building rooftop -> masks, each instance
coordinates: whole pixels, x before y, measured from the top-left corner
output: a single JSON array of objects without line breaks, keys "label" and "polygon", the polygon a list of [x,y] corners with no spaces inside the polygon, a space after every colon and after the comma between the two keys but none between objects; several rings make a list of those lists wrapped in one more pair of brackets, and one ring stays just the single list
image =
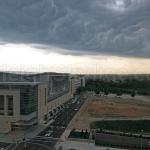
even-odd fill
[{"label": "building rooftop", "polygon": [[0,82],[0,85],[35,85],[42,84],[40,82]]},{"label": "building rooftop", "polygon": [[63,73],[49,72],[36,73],[34,72],[35,73],[29,72],[0,72],[0,74],[14,75],[28,76],[32,76],[43,75],[48,75],[61,76],[65,75],[65,76],[70,74],[68,73]]}]

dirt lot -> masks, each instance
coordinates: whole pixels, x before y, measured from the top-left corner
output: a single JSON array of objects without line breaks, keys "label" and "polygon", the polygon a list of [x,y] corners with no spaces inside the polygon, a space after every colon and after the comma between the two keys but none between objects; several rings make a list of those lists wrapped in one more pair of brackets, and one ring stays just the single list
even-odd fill
[{"label": "dirt lot", "polygon": [[115,119],[113,120],[124,119],[150,119],[150,102],[146,101],[139,100],[135,99],[128,99],[104,97],[101,97],[97,99],[92,99],[88,101],[87,102],[86,106],[82,111],[75,125],[75,128],[80,129],[89,129],[89,126],[91,122],[101,120],[106,120],[106,119],[110,120]]}]

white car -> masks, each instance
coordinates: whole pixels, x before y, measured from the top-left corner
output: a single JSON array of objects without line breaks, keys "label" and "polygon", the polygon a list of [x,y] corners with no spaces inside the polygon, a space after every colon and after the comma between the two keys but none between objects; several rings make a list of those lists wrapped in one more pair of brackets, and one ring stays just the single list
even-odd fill
[{"label": "white car", "polygon": [[46,137],[50,137],[53,132],[54,131],[47,131],[49,132],[45,134]]}]

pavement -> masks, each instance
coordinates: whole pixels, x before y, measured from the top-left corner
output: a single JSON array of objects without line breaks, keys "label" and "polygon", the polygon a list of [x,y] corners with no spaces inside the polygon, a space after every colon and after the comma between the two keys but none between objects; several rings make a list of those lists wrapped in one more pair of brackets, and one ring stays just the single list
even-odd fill
[{"label": "pavement", "polygon": [[87,142],[81,141],[74,141],[70,140],[72,141],[68,140],[70,141],[61,142],[56,144],[56,149],[57,149],[61,147],[62,149],[63,150],[67,150],[65,149],[70,150],[68,149],[73,150],[124,150],[122,149],[113,148],[103,147],[95,146],[95,143],[93,142],[89,142],[85,141]]}]

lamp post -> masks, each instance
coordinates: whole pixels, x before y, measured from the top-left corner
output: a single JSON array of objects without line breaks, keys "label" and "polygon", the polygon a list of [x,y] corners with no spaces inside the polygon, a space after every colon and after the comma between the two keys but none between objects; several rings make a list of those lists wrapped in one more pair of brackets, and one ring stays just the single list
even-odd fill
[{"label": "lamp post", "polygon": [[143,130],[141,130],[141,150],[142,150],[142,142]]}]

